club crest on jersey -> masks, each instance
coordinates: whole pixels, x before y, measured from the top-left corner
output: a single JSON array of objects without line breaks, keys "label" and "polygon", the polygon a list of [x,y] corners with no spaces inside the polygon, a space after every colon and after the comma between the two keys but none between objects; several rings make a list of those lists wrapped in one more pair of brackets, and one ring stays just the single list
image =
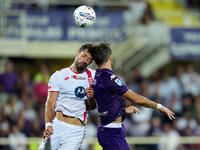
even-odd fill
[{"label": "club crest on jersey", "polygon": [[89,85],[91,85],[93,81],[93,78],[88,78]]},{"label": "club crest on jersey", "polygon": [[86,78],[85,77],[81,77],[76,75],[73,75],[72,78],[79,80],[85,80]]},{"label": "club crest on jersey", "polygon": [[74,92],[75,92],[76,97],[80,98],[84,98],[86,95],[84,88],[85,87],[80,86],[76,88]]},{"label": "club crest on jersey", "polygon": [[115,82],[120,86],[124,85],[123,84],[119,79],[116,79]]}]

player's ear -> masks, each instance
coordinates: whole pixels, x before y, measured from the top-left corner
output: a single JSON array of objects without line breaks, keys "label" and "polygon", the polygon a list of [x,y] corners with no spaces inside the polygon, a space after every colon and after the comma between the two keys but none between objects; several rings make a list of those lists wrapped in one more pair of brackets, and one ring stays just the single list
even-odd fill
[{"label": "player's ear", "polygon": [[112,55],[111,56],[110,54],[109,59],[112,63]]},{"label": "player's ear", "polygon": [[79,50],[76,54],[76,57],[80,56],[79,55]]}]

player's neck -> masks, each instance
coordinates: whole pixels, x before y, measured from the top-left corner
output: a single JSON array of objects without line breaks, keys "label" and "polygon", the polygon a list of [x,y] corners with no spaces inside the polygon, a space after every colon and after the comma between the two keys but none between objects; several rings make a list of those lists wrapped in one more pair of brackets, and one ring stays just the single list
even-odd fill
[{"label": "player's neck", "polygon": [[112,70],[112,65],[109,63],[104,63],[106,64],[102,64],[100,67],[99,65],[99,69],[107,69]]}]

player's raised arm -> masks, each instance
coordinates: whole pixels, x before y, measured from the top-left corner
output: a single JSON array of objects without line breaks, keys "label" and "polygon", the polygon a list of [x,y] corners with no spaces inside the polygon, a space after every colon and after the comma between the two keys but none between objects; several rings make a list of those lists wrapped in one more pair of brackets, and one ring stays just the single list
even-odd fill
[{"label": "player's raised arm", "polygon": [[55,107],[55,104],[58,96],[58,92],[48,92],[47,100],[46,104],[45,113],[45,126],[44,137],[46,137],[50,138],[50,135],[53,134],[52,121],[54,119],[55,115],[54,111]]},{"label": "player's raised arm", "polygon": [[85,91],[87,95],[87,102],[86,100],[87,106],[90,108],[88,109],[94,110],[96,107],[96,103],[94,97],[94,92],[93,88],[89,87],[84,89],[86,90]]},{"label": "player's raised arm", "polygon": [[165,107],[160,104],[158,104],[142,96],[137,94],[130,90],[127,91],[127,92],[123,94],[123,97],[129,100],[130,100],[136,104],[139,105],[143,106],[144,107],[153,108],[157,109],[156,108],[161,112],[166,114],[171,120],[176,118],[173,116],[175,115],[172,111]]}]

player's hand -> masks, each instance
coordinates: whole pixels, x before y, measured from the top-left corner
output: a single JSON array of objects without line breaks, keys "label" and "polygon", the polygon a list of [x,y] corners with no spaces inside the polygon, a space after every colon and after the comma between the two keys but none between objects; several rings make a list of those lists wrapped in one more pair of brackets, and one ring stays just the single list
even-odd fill
[{"label": "player's hand", "polygon": [[92,98],[94,97],[94,92],[93,88],[89,87],[84,89],[86,90],[85,91],[87,95],[87,97]]},{"label": "player's hand", "polygon": [[128,106],[130,107],[125,108],[125,111],[127,114],[136,113],[140,114],[140,112],[138,108],[133,106]]},{"label": "player's hand", "polygon": [[50,138],[50,135],[54,133],[53,130],[54,129],[50,126],[48,126],[45,130],[43,134],[44,139],[45,137]]},{"label": "player's hand", "polygon": [[167,108],[163,106],[162,106],[160,110],[158,110],[162,113],[164,113],[171,119],[169,120],[175,119],[174,114],[175,116],[174,112],[173,112]]}]

